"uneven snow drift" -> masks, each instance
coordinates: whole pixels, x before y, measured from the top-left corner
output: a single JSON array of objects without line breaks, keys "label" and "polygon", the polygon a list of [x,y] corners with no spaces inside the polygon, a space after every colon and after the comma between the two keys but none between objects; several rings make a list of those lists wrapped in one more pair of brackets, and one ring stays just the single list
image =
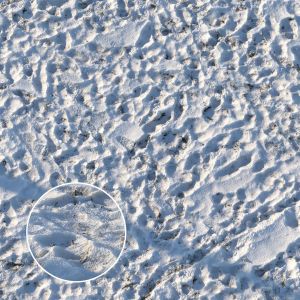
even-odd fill
[{"label": "uneven snow drift", "polygon": [[[300,127],[300,2],[292,0],[66,0],[2,0],[0,4],[0,299],[86,299],[300,299],[300,242],[299,223],[300,179],[299,173]],[[26,221],[33,206],[43,193],[55,186],[75,181],[94,184],[111,194],[124,212],[128,231],[125,249],[117,264],[106,275],[87,283],[65,283],[44,273],[32,258],[26,244]],[[47,228],[35,227],[37,239],[32,241],[40,259],[65,260],[65,269],[78,267],[91,275],[101,271],[102,267],[85,258],[85,254],[101,249],[113,259],[117,255],[110,247],[87,242],[94,229],[101,228],[101,212],[90,208],[90,202],[80,210],[66,210],[63,215],[74,213],[85,224],[88,235],[73,233],[73,223],[66,224],[67,232],[55,229],[59,243],[53,247],[47,243],[53,239]],[[57,212],[51,209],[49,221],[65,222]],[[51,262],[47,267],[56,272]],[[77,242],[72,244],[75,234]]]}]

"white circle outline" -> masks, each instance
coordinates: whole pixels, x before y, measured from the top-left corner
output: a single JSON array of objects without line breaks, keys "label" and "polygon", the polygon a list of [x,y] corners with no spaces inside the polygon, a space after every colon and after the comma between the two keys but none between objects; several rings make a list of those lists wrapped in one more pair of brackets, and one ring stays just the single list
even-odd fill
[{"label": "white circle outline", "polygon": [[[88,282],[96,279],[99,278],[104,275],[114,267],[118,262],[125,248],[126,241],[127,237],[127,230],[125,218],[123,213],[119,205],[114,199],[114,198],[107,193],[107,192],[96,186],[91,184],[80,182],[72,182],[68,183],[65,183],[54,187],[45,192],[37,201],[32,208],[29,214],[26,225],[26,240],[29,251],[34,260],[42,270],[52,277],[66,282],[73,283],[77,283]],[[107,195],[116,205],[121,214],[124,225],[124,231],[125,233],[123,245],[121,249],[120,253],[114,263],[104,272],[92,278],[85,280],[77,280],[79,281],[73,280],[69,280],[58,277],[45,270],[37,260],[33,254],[33,253],[30,247],[28,229],[29,224],[31,215],[36,206],[47,194],[56,189],[63,186],[73,185],[77,184],[95,188],[100,191]]]}]

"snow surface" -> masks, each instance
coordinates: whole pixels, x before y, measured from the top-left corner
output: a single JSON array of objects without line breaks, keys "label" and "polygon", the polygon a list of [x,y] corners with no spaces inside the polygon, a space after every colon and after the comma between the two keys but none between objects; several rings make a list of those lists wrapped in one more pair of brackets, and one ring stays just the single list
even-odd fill
[{"label": "snow surface", "polygon": [[[286,299],[300,299],[300,237],[298,228],[300,192],[299,164],[300,128],[300,2],[293,0],[114,0],[109,1],[83,0],[2,0],[0,4],[0,246],[0,299]],[[71,181],[79,181],[94,184],[111,194],[120,206],[126,218],[128,232],[125,250],[118,263],[104,276],[87,283],[65,283],[48,275],[35,263],[26,245],[26,222],[31,209],[41,195],[52,187]]]}]

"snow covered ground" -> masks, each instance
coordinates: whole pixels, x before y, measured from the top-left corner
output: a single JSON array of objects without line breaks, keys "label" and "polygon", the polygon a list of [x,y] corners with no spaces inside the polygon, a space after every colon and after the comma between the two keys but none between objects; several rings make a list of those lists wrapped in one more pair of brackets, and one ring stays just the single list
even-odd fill
[{"label": "snow covered ground", "polygon": [[[300,231],[298,223],[300,212],[299,148],[300,144],[300,2],[280,0],[65,0],[3,0],[0,4],[0,276],[0,299],[300,299]],[[127,225],[127,239],[124,252],[116,266],[102,277],[87,283],[65,283],[44,273],[32,258],[26,244],[26,222],[32,207],[42,194],[54,186],[71,181],[80,181],[96,185],[111,194],[124,212]]]},{"label": "snow covered ground", "polygon": [[28,221],[27,228],[28,246],[37,262],[45,271],[59,279],[71,281],[84,281],[94,279],[108,271],[116,263],[123,249],[126,237],[126,227],[122,213],[114,201],[102,191],[95,187],[80,183],[72,184],[61,185],[52,189],[41,197],[33,208]]}]

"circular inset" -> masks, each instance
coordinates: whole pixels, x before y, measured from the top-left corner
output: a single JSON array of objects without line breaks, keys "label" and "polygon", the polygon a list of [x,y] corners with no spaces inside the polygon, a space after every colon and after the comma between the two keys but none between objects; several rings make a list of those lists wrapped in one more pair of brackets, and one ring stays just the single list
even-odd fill
[{"label": "circular inset", "polygon": [[51,189],[41,196],[32,209],[29,215],[26,228],[26,237],[29,250],[34,259],[37,263],[45,272],[54,277],[62,280],[74,282],[81,282],[95,279],[103,275],[111,269],[118,261],[124,249],[126,238],[126,225],[124,216],[119,206],[113,198],[100,188],[89,184],[77,182],[75,183],[69,183],[60,185]]}]

